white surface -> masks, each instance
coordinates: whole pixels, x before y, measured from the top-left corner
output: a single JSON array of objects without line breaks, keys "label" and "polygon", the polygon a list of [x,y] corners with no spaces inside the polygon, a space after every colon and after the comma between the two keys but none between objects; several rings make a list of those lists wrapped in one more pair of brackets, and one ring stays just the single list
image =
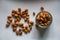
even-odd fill
[{"label": "white surface", "polygon": [[44,2],[37,0],[39,1],[20,1],[16,0],[18,1],[8,0],[0,0],[0,40],[41,40],[40,35],[38,31],[35,27],[34,25],[33,28],[31,32],[26,35],[26,34],[21,35],[23,36],[15,36],[17,35],[13,32],[11,27],[7,28],[6,29],[5,24],[7,20],[7,16],[10,15],[11,15],[11,10],[14,9],[18,9],[16,8],[21,7],[23,11],[26,7],[27,8],[29,9],[29,13],[31,18],[31,20],[35,21],[35,17],[32,16],[33,10],[34,12],[35,10],[36,14],[40,11],[39,8],[40,10],[40,6],[44,6],[46,11],[50,12],[51,13],[53,17],[53,21],[51,26],[50,27],[47,31],[45,35],[44,34],[45,38],[44,36],[45,39],[43,40],[60,40],[60,1],[44,1]]}]

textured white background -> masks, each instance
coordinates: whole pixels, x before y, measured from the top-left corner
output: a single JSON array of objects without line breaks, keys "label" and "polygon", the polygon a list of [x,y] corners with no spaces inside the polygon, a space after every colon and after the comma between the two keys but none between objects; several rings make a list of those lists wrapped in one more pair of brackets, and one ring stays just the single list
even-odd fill
[{"label": "textured white background", "polygon": [[40,11],[40,7],[43,6],[45,7],[45,10],[51,13],[53,17],[53,21],[51,26],[50,27],[46,32],[44,36],[44,40],[60,40],[60,1],[58,0],[47,0],[43,1],[39,0],[28,1],[28,0],[27,1],[17,0],[16,1],[12,0],[0,0],[0,40],[41,40],[40,35],[40,34],[36,28],[35,27],[34,25],[33,28],[31,32],[27,34],[23,34],[22,36],[16,36],[14,32],[13,32],[11,27],[7,28],[6,29],[5,24],[7,20],[7,16],[10,15],[11,15],[11,11],[12,9],[16,9],[16,11],[18,7],[21,7],[23,11],[26,7],[27,8],[29,9],[30,19],[34,21],[35,21],[35,17],[32,16],[33,10],[34,12],[35,10],[36,14]]}]

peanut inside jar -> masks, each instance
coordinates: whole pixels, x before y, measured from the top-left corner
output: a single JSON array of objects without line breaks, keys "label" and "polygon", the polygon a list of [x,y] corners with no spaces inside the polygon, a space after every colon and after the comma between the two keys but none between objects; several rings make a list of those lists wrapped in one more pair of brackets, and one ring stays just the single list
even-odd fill
[{"label": "peanut inside jar", "polygon": [[42,26],[46,26],[50,24],[52,19],[52,17],[50,13],[45,11],[43,11],[39,13],[36,18],[37,22],[37,25]]}]

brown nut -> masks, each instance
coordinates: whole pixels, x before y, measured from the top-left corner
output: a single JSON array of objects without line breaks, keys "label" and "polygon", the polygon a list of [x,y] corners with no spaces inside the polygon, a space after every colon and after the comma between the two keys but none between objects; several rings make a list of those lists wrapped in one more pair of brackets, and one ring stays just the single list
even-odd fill
[{"label": "brown nut", "polygon": [[29,13],[28,15],[27,13],[26,17],[30,17]]},{"label": "brown nut", "polygon": [[18,21],[17,18],[14,18],[14,22],[17,22]]},{"label": "brown nut", "polygon": [[25,15],[25,13],[23,10],[21,15],[23,15],[21,16]]},{"label": "brown nut", "polygon": [[8,23],[6,23],[6,27],[9,27],[10,24]]},{"label": "brown nut", "polygon": [[23,30],[19,29],[19,35],[22,35],[22,31]]},{"label": "brown nut", "polygon": [[26,30],[25,29],[25,27],[22,27],[22,31]]},{"label": "brown nut", "polygon": [[21,21],[21,15],[18,15],[18,17]]},{"label": "brown nut", "polygon": [[19,23],[19,22],[17,21],[15,22],[18,27]]},{"label": "brown nut", "polygon": [[49,24],[45,23],[43,24],[46,26]]},{"label": "brown nut", "polygon": [[24,18],[24,21],[27,22],[28,22],[29,18]]},{"label": "brown nut", "polygon": [[14,17],[18,17],[18,14],[14,14]]},{"label": "brown nut", "polygon": [[41,26],[44,26],[43,22],[42,24],[41,22]]},{"label": "brown nut", "polygon": [[28,11],[28,9],[25,9],[25,13],[29,12]]},{"label": "brown nut", "polygon": [[12,10],[12,13],[15,13],[16,11],[17,10]]},{"label": "brown nut", "polygon": [[45,14],[41,12],[39,16],[43,17],[44,15]]},{"label": "brown nut", "polygon": [[12,16],[8,16],[8,19],[11,23],[12,21]]},{"label": "brown nut", "polygon": [[32,24],[28,23],[28,26],[31,27],[32,27]]},{"label": "brown nut", "polygon": [[44,9],[43,5],[42,7],[41,5],[41,11],[45,10]]},{"label": "brown nut", "polygon": [[20,15],[21,17],[21,12],[16,13],[18,14],[18,17]]},{"label": "brown nut", "polygon": [[13,18],[15,14],[14,13],[10,14],[12,15]]},{"label": "brown nut", "polygon": [[8,16],[8,18],[7,19],[13,18],[11,17],[13,16]]},{"label": "brown nut", "polygon": [[49,16],[45,18],[49,21],[51,21],[51,16],[49,14]]},{"label": "brown nut", "polygon": [[23,26],[23,23],[19,22],[19,24],[18,24],[20,27]]},{"label": "brown nut", "polygon": [[44,21],[47,22],[48,21],[45,17]]},{"label": "brown nut", "polygon": [[26,21],[28,24],[30,20],[28,19]]},{"label": "brown nut", "polygon": [[19,35],[19,30],[16,30],[16,35]]},{"label": "brown nut", "polygon": [[25,26],[25,29],[28,29],[28,26]]},{"label": "brown nut", "polygon": [[46,17],[45,14],[41,17],[45,18]]},{"label": "brown nut", "polygon": [[21,27],[23,30],[24,26],[23,26],[18,26]]},{"label": "brown nut", "polygon": [[30,31],[28,27],[29,26],[25,26],[24,30],[24,34],[25,33],[31,32]]},{"label": "brown nut", "polygon": [[46,24],[48,25],[50,22],[51,21],[47,21]]},{"label": "brown nut", "polygon": [[29,29],[32,30],[32,24],[27,24],[29,25]]},{"label": "brown nut", "polygon": [[26,29],[24,29],[24,33],[28,33],[28,30]]},{"label": "brown nut", "polygon": [[16,22],[12,22],[12,26],[13,28],[18,26],[14,23]]},{"label": "brown nut", "polygon": [[15,24],[15,22],[12,22],[12,26],[16,25]]},{"label": "brown nut", "polygon": [[17,17],[17,21],[20,21],[22,19],[18,18]]},{"label": "brown nut", "polygon": [[11,23],[8,19],[7,22],[9,25]]},{"label": "brown nut", "polygon": [[27,15],[23,15],[22,18],[25,18],[26,16]]},{"label": "brown nut", "polygon": [[17,27],[16,23],[14,26],[15,27]]},{"label": "brown nut", "polygon": [[9,19],[6,23],[6,27],[9,27],[10,23]]},{"label": "brown nut", "polygon": [[29,22],[32,26],[34,23],[33,21],[29,21]]},{"label": "brown nut", "polygon": [[43,21],[44,20],[42,17],[39,19]]},{"label": "brown nut", "polygon": [[13,27],[13,32],[14,32],[18,29],[16,27]]},{"label": "brown nut", "polygon": [[21,30],[23,29],[19,29],[19,32],[23,31]]},{"label": "brown nut", "polygon": [[12,18],[10,18],[9,21],[12,22]]},{"label": "brown nut", "polygon": [[12,18],[12,16],[8,16],[8,20],[10,18]]},{"label": "brown nut", "polygon": [[37,20],[40,21],[40,17],[38,15]]},{"label": "brown nut", "polygon": [[28,14],[26,17],[28,20],[30,18]]},{"label": "brown nut", "polygon": [[18,12],[21,12],[21,8],[18,8]]},{"label": "brown nut", "polygon": [[28,30],[26,29],[25,28],[24,33],[28,33]]},{"label": "brown nut", "polygon": [[35,12],[33,12],[33,16],[35,16]]},{"label": "brown nut", "polygon": [[17,14],[17,11],[16,10],[12,10],[12,14],[13,13]]}]

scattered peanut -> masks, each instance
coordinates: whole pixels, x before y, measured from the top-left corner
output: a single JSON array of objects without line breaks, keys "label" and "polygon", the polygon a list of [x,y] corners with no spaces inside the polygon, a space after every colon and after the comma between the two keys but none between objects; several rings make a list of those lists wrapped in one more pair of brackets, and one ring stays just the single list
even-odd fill
[{"label": "scattered peanut", "polygon": [[[22,35],[22,32],[27,33],[31,31],[29,30],[31,30],[34,23],[32,23],[34,22],[29,20],[30,17],[28,13],[28,9],[26,9],[23,11],[21,11],[21,8],[18,8],[18,11],[14,10],[12,10],[12,13],[10,17],[9,15],[7,19],[9,20],[6,22],[6,27],[9,27],[10,23],[12,25],[13,31],[14,32],[16,32],[16,35]],[[23,26],[25,25],[21,22],[20,21],[22,17],[26,23],[27,21],[28,26]],[[17,31],[17,27],[22,28],[18,30]],[[34,13],[34,15],[35,15],[35,14]],[[14,19],[14,20],[13,21],[13,19]]]},{"label": "scattered peanut", "polygon": [[35,12],[33,12],[33,16],[35,16]]},{"label": "scattered peanut", "polygon": [[19,35],[22,35],[22,31],[23,30],[19,29]]},{"label": "scattered peanut", "polygon": [[9,27],[10,24],[8,23],[6,23],[6,27]]},{"label": "scattered peanut", "polygon": [[16,27],[13,27],[13,32],[14,32],[18,29]]},{"label": "scattered peanut", "polygon": [[16,35],[19,35],[19,30],[16,30]]}]

